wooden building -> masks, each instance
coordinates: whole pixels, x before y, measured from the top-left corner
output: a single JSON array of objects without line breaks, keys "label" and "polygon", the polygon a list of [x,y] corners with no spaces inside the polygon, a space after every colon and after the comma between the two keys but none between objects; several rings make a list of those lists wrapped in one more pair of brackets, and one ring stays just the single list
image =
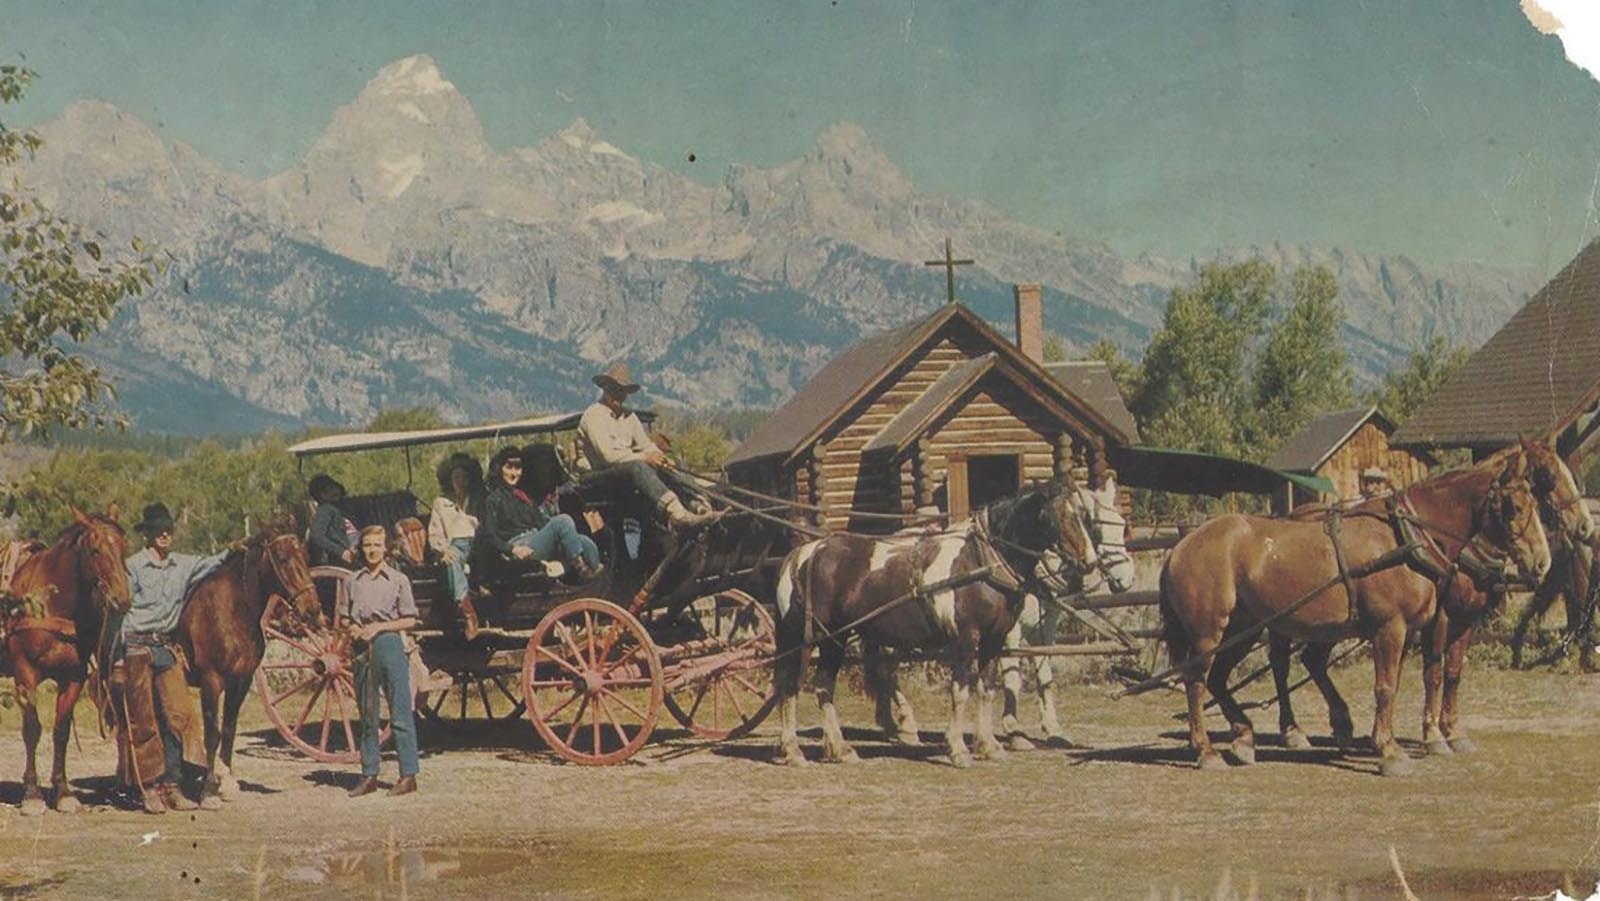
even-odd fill
[{"label": "wooden building", "polygon": [[1452,375],[1426,403],[1397,430],[1392,439],[1397,446],[1420,448],[1468,448],[1479,458],[1516,441],[1519,436],[1554,438],[1557,450],[1575,465],[1600,434],[1600,243],[1590,243]]},{"label": "wooden building", "polygon": [[1016,288],[1019,342],[1013,345],[967,307],[954,302],[919,320],[870,337],[840,353],[734,451],[725,469],[733,483],[823,508],[816,521],[828,527],[866,531],[895,529],[894,520],[850,519],[849,510],[910,515],[929,506],[958,517],[1029,482],[1106,466],[1106,447],[1130,443],[1131,436],[1042,368],[1041,293],[1036,284]]},{"label": "wooden building", "polygon": [[1299,504],[1315,500],[1352,500],[1360,497],[1359,486],[1360,473],[1371,466],[1384,470],[1395,489],[1403,488],[1426,477],[1436,460],[1426,452],[1393,447],[1390,440],[1396,426],[1373,405],[1323,414],[1287,440],[1268,462],[1269,467],[1282,471],[1324,477],[1333,484],[1336,497],[1318,496],[1290,482],[1285,483],[1275,500],[1274,507],[1283,513]]}]

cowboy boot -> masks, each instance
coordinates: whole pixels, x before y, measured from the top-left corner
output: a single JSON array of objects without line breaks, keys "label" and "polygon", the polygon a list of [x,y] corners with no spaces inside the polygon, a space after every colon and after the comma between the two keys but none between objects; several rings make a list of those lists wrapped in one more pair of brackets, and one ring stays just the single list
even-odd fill
[{"label": "cowboy boot", "polygon": [[366,776],[358,784],[347,793],[347,797],[352,798],[358,798],[376,792],[379,787],[376,777]]},{"label": "cowboy boot", "polygon": [[711,524],[721,517],[714,511],[692,512],[675,496],[669,495],[663,506],[669,523],[675,531],[684,532],[691,531]]},{"label": "cowboy boot", "polygon": [[197,809],[199,805],[184,795],[180,787],[174,782],[162,782],[157,787],[157,793],[167,810],[178,811],[191,811]]},{"label": "cowboy boot", "polygon": [[416,775],[407,775],[400,778],[386,793],[390,796],[398,796],[413,793],[418,790]]}]

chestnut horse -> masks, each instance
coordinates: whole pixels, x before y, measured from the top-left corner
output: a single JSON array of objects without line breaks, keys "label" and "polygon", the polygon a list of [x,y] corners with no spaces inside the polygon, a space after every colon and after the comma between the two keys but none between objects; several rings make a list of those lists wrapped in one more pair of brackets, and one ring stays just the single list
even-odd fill
[{"label": "chestnut horse", "polygon": [[[1189,712],[1189,740],[1202,769],[1223,765],[1203,725],[1204,692],[1208,687],[1233,728],[1233,754],[1242,764],[1254,761],[1254,727],[1228,687],[1229,674],[1248,652],[1261,627],[1310,643],[1329,644],[1357,634],[1372,641],[1376,708],[1372,738],[1384,775],[1405,773],[1411,763],[1393,736],[1394,705],[1407,635],[1433,623],[1443,601],[1435,584],[1443,573],[1424,574],[1435,567],[1445,570],[1471,560],[1508,554],[1520,569],[1541,577],[1550,565],[1550,550],[1529,476],[1527,455],[1519,454],[1427,479],[1400,492],[1392,515],[1385,500],[1372,500],[1344,512],[1334,541],[1326,524],[1231,514],[1214,518],[1180,541],[1170,554],[1161,573],[1160,602],[1171,658],[1183,673]],[[1404,529],[1417,533],[1420,548],[1407,554],[1406,563],[1365,571],[1401,549]]]},{"label": "chestnut horse", "polygon": [[[221,799],[230,799],[238,786],[231,773],[238,714],[266,649],[262,621],[273,596],[288,598],[295,611],[309,623],[316,622],[322,612],[310,574],[306,549],[292,527],[268,526],[245,543],[243,550],[230,554],[219,567],[200,579],[191,590],[174,634],[189,662],[191,681],[199,682],[207,766],[201,804],[212,810]],[[218,722],[219,699],[222,705],[220,730]]]},{"label": "chestnut horse", "polygon": [[944,652],[951,667],[952,713],[947,735],[952,765],[967,766],[971,763],[964,736],[967,701],[977,687],[976,752],[982,758],[1004,754],[993,734],[989,681],[980,677],[998,656],[1021,608],[1031,575],[1042,553],[1054,549],[1066,566],[1086,570],[1094,550],[1076,491],[1032,487],[994,503],[945,533],[879,537],[836,533],[797,547],[783,560],[777,590],[778,621],[774,681],[783,716],[778,760],[793,764],[804,763],[797,736],[797,697],[811,645],[820,649],[816,693],[823,714],[824,754],[829,761],[849,761],[857,756],[844,739],[832,697],[849,636],[858,634],[864,647]]},{"label": "chestnut horse", "polygon": [[22,812],[28,816],[43,813],[47,805],[38,784],[36,753],[42,730],[36,703],[36,688],[48,678],[58,685],[53,736],[54,750],[51,778],[51,807],[65,813],[81,806],[69,787],[65,771],[67,743],[73,724],[73,712],[93,658],[103,668],[113,637],[106,634],[106,614],[124,614],[132,604],[131,589],[124,559],[126,551],[123,529],[116,523],[117,509],[113,504],[105,515],[87,514],[73,508],[75,522],[49,547],[19,565],[9,586],[13,612],[3,620],[6,656],[15,679],[15,691],[22,710],[26,758],[23,780]]},{"label": "chestnut horse", "polygon": [[[1442,579],[1438,586],[1441,602],[1436,619],[1422,634],[1424,700],[1423,743],[1430,756],[1471,752],[1476,746],[1459,722],[1459,693],[1466,655],[1476,625],[1504,601],[1505,581],[1495,578],[1480,586],[1468,573],[1457,572]],[[1487,469],[1506,466],[1515,456],[1524,459],[1528,477],[1548,530],[1553,530],[1552,566],[1539,590],[1553,595],[1554,581],[1561,581],[1570,595],[1587,596],[1587,571],[1577,572],[1569,556],[1573,548],[1587,547],[1594,540],[1595,527],[1574,476],[1559,455],[1546,442],[1522,440],[1476,464]],[[1308,643],[1301,657],[1324,698],[1337,744],[1348,745],[1353,733],[1348,706],[1326,673],[1331,644]],[[1286,747],[1308,748],[1311,744],[1295,721],[1287,678],[1291,647],[1287,636],[1272,634],[1269,655],[1277,691],[1280,727]],[[1320,521],[1328,508],[1318,503],[1297,508],[1290,517]]]}]

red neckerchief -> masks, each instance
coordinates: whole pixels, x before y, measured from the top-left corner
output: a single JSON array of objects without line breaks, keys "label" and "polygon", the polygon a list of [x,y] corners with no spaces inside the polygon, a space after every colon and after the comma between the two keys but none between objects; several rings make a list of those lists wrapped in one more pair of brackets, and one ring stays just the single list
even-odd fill
[{"label": "red neckerchief", "polygon": [[514,497],[523,503],[530,506],[534,506],[534,502],[523,490],[518,487],[512,487],[511,492]]}]

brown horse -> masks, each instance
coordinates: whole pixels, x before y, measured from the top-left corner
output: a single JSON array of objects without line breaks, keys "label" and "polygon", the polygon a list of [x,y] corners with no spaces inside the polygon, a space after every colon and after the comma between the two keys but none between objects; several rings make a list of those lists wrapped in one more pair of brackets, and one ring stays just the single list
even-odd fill
[{"label": "brown horse", "polygon": [[[218,568],[202,578],[191,591],[176,630],[177,639],[190,664],[190,679],[200,687],[207,765],[201,804],[209,809],[217,807],[220,799],[230,799],[238,788],[231,771],[238,714],[265,651],[263,620],[274,597],[288,598],[295,611],[308,623],[319,620],[321,612],[316,590],[310,576],[306,549],[291,527],[268,526],[247,542],[242,551],[232,553]],[[219,699],[222,719],[218,725]]]},{"label": "brown horse", "polygon": [[993,733],[989,681],[981,677],[997,658],[1023,604],[1028,581],[1042,553],[1053,548],[1068,567],[1086,569],[1094,551],[1077,494],[1052,487],[1032,487],[989,506],[953,529],[937,534],[877,538],[839,532],[798,547],[784,559],[777,588],[778,622],[774,682],[783,715],[778,760],[790,764],[804,763],[797,736],[797,696],[812,644],[818,648],[817,699],[823,713],[825,759],[846,762],[857,757],[844,739],[832,697],[848,639],[857,634],[871,658],[884,649],[942,651],[951,667],[952,718],[946,734],[952,765],[968,766],[971,762],[964,735],[967,701],[977,688],[976,754],[984,758],[1004,754]]},{"label": "brown horse", "polygon": [[[1504,580],[1494,579],[1482,586],[1465,573],[1457,572],[1444,577],[1438,586],[1442,602],[1435,620],[1422,634],[1424,698],[1423,733],[1424,748],[1431,756],[1471,752],[1477,747],[1460,724],[1459,693],[1466,655],[1477,624],[1504,601]],[[1566,585],[1569,593],[1586,598],[1587,582],[1568,585],[1568,579],[1588,572],[1576,573],[1565,549],[1588,547],[1594,539],[1595,528],[1575,479],[1561,457],[1545,442],[1523,440],[1489,457],[1478,465],[1487,468],[1503,467],[1521,458],[1548,530],[1553,532],[1552,565],[1540,587],[1541,595],[1557,584]],[[1333,645],[1312,642],[1302,651],[1302,660],[1327,704],[1336,743],[1347,746],[1353,733],[1347,705],[1327,674],[1327,664]],[[1288,683],[1290,640],[1281,634],[1271,635],[1269,656],[1277,689],[1280,726],[1286,747],[1309,748],[1310,743],[1294,719]],[[1307,505],[1292,512],[1292,518],[1320,521],[1328,508],[1324,505]]]},{"label": "brown horse", "polygon": [[[1392,734],[1394,705],[1407,635],[1433,623],[1441,601],[1431,567],[1446,569],[1467,562],[1509,554],[1520,569],[1542,576],[1551,561],[1549,547],[1523,454],[1433,477],[1401,491],[1394,516],[1382,500],[1369,501],[1345,512],[1335,545],[1324,524],[1238,515],[1217,516],[1182,540],[1171,553],[1161,574],[1160,601],[1171,658],[1182,668],[1189,708],[1190,744],[1204,769],[1223,764],[1203,725],[1203,693],[1208,687],[1233,728],[1233,753],[1242,764],[1254,761],[1254,727],[1228,687],[1229,674],[1248,652],[1260,627],[1311,643],[1329,644],[1357,634],[1373,644],[1376,711],[1372,736],[1385,776],[1406,772],[1410,762]],[[1419,534],[1420,547],[1404,563],[1364,572],[1401,548],[1398,520]]]},{"label": "brown horse", "polygon": [[1600,662],[1596,661],[1595,632],[1597,603],[1600,599],[1600,540],[1576,541],[1569,539],[1553,550],[1552,571],[1540,585],[1519,617],[1510,640],[1513,669],[1522,669],[1528,632],[1554,604],[1558,597],[1564,602],[1566,622],[1557,646],[1547,650],[1532,666],[1551,662],[1570,651],[1575,643],[1579,652],[1579,667],[1582,672],[1593,673],[1600,669]]},{"label": "brown horse", "polygon": [[14,675],[16,695],[22,710],[26,761],[23,776],[22,813],[32,816],[45,811],[45,798],[38,785],[36,754],[42,730],[36,704],[36,690],[44,680],[53,680],[58,687],[55,711],[51,807],[67,813],[80,807],[68,784],[65,769],[67,742],[72,730],[74,707],[86,679],[89,661],[109,651],[111,636],[105,634],[107,613],[124,614],[132,604],[131,590],[126,568],[124,533],[116,521],[117,510],[114,504],[104,516],[72,510],[75,521],[54,543],[19,566],[9,587],[15,610],[4,622],[6,656]]}]

